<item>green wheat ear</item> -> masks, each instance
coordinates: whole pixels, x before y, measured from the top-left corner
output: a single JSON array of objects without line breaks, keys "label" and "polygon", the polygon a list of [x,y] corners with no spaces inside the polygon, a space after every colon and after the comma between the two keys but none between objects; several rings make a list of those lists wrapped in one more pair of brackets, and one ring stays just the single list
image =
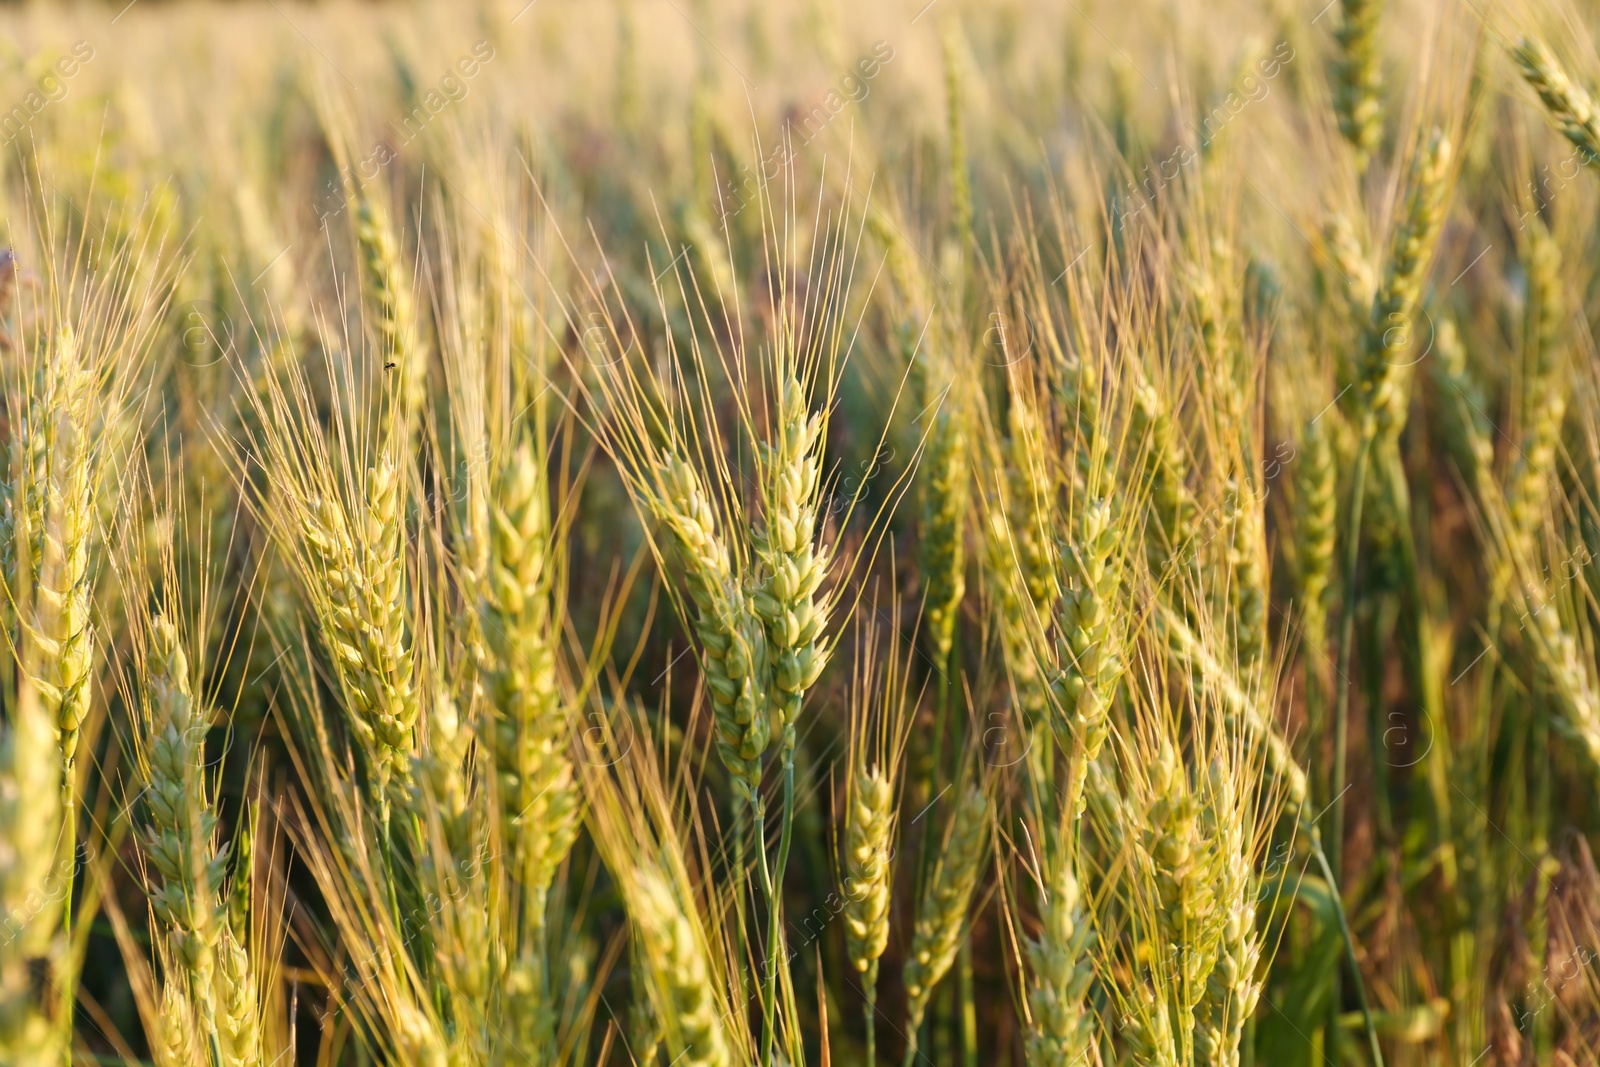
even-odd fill
[{"label": "green wheat ear", "polygon": [[1085,999],[1096,972],[1091,954],[1097,936],[1085,911],[1082,890],[1072,872],[1071,851],[1059,845],[1051,850],[1054,862],[1047,873],[1040,908],[1040,933],[1025,946],[1032,977],[1028,1004],[1032,1020],[1027,1039],[1027,1061],[1030,1067],[1067,1067],[1090,1062],[1094,1040],[1094,1014]]},{"label": "green wheat ear", "polygon": [[1366,163],[1377,150],[1382,140],[1381,62],[1378,27],[1382,6],[1381,0],[1342,0],[1342,21],[1335,33],[1341,50],[1335,72],[1335,107],[1341,133],[1355,151],[1358,170],[1365,169]]},{"label": "green wheat ear", "polygon": [[894,828],[894,793],[892,785],[880,767],[855,773],[852,780],[854,793],[847,818],[845,845],[846,873],[845,935],[849,959],[858,972],[864,973],[875,966],[887,947],[889,931],[890,857]]},{"label": "green wheat ear", "polygon": [[0,943],[0,1061],[30,1067],[54,1067],[66,1061],[62,1030],[43,1009],[35,989],[39,974],[52,974],[52,959],[60,950],[61,905],[57,879],[61,850],[63,768],[53,722],[24,680],[9,721],[0,726],[0,843],[0,907],[12,925]]},{"label": "green wheat ear", "polygon": [[1573,82],[1548,48],[1540,40],[1525,37],[1511,50],[1524,78],[1536,91],[1550,116],[1567,139],[1583,154],[1584,162],[1592,164],[1600,160],[1600,110],[1590,92]]},{"label": "green wheat ear", "polygon": [[[907,997],[908,1033],[920,1027],[935,986],[948,973],[966,931],[967,911],[981,871],[992,815],[989,797],[975,784],[969,788],[957,804],[941,854],[918,903],[910,955],[902,974]],[[908,1047],[908,1063],[915,1051]]]},{"label": "green wheat ear", "polygon": [[919,547],[925,602],[925,624],[937,665],[948,663],[961,603],[966,591],[966,544],[967,508],[970,497],[970,436],[964,424],[964,405],[953,395],[948,395],[934,419],[921,466],[921,512]]},{"label": "green wheat ear", "polygon": [[676,1061],[692,1067],[723,1067],[730,1062],[730,1054],[710,984],[710,971],[704,950],[692,923],[678,903],[666,880],[652,869],[641,867],[634,872],[634,891],[628,896],[636,928],[650,964],[662,1016],[666,1019],[669,1045],[677,1048]]},{"label": "green wheat ear", "polygon": [[[1299,452],[1299,469],[1295,472],[1294,533],[1296,573],[1300,585],[1302,640],[1307,652],[1307,662],[1320,672],[1327,645],[1328,592],[1332,576],[1337,526],[1337,476],[1332,445],[1319,418],[1308,422],[1303,430]],[[1335,417],[1330,413],[1324,413],[1325,418]]]}]

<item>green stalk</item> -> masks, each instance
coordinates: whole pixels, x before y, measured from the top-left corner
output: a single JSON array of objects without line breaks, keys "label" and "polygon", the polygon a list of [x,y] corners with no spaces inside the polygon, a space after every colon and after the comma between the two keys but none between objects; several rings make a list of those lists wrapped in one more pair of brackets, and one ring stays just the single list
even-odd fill
[{"label": "green stalk", "polygon": [[[795,796],[794,769],[794,740],[791,728],[785,739],[784,760],[784,796],[779,851],[776,866],[776,881],[767,875],[763,830],[761,854],[770,906],[768,942],[768,971],[764,981],[763,1001],[764,1027],[762,1064],[770,1063],[775,1036],[776,983],[778,963],[783,944],[780,913],[781,909],[781,889],[791,844]],[[764,828],[764,818],[759,822]]]},{"label": "green stalk", "polygon": [[[1310,827],[1311,851],[1330,887],[1330,895],[1339,925],[1348,960],[1355,978],[1355,988],[1374,1067],[1383,1067],[1384,1063],[1375,1023],[1357,963],[1354,941],[1348,922],[1337,880],[1323,847],[1319,830],[1313,823]],[[1327,1032],[1324,1055],[1336,1039],[1336,1019]],[[1334,1016],[1338,1015],[1338,1001],[1335,995],[1332,1009]],[[1334,994],[1338,993],[1339,985],[1336,973],[1334,981]]]},{"label": "green stalk", "polygon": [[[1341,683],[1335,703],[1333,772],[1329,787],[1340,790],[1331,802],[1333,855],[1331,864],[1321,843],[1319,830],[1312,826],[1312,847],[1328,880],[1363,1013],[1364,1022],[1376,1067],[1382,1067],[1383,1061],[1342,902],[1340,882],[1344,828],[1343,800],[1347,761],[1350,685],[1348,681],[1353,644],[1356,583],[1365,483],[1376,432],[1375,416],[1369,410],[1362,418],[1352,485],[1340,614],[1339,672]],[[1341,979],[1336,971],[1332,978],[1332,994],[1326,1044],[1331,1047],[1336,1042],[1341,995]]]},{"label": "green stalk", "polygon": [[867,1067],[876,1067],[875,1022],[879,960],[873,959],[865,976],[864,991],[866,1002],[866,1010],[865,1015]]},{"label": "green stalk", "polygon": [[963,1052],[963,1067],[977,1067],[978,1060],[974,982],[970,938],[964,939],[958,953],[959,985],[961,1016],[961,1028]]}]

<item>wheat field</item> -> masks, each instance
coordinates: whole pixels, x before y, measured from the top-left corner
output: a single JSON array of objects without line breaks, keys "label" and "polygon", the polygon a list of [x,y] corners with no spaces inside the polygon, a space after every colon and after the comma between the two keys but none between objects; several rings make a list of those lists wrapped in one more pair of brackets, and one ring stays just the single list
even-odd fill
[{"label": "wheat field", "polygon": [[1589,1067],[1600,1062],[1600,417],[1600,10],[1559,0],[1219,0],[1211,4],[1049,0],[411,0],[113,2],[0,6],[0,631],[0,1066],[795,1067]]}]

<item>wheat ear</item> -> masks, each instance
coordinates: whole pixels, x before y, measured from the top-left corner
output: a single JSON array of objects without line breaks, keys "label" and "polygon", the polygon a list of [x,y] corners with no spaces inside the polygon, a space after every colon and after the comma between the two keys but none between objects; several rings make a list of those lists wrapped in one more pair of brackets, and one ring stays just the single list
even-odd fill
[{"label": "wheat ear", "polygon": [[808,411],[804,386],[791,376],[779,389],[777,442],[767,448],[766,475],[763,480],[764,524],[755,534],[756,555],[766,576],[751,603],[765,625],[771,673],[768,693],[774,730],[781,725],[784,751],[793,750],[795,728],[805,692],[814,685],[827,661],[827,647],[819,640],[827,621],[827,605],[816,595],[827,570],[828,550],[815,544],[821,476],[819,466],[823,417]]},{"label": "wheat ear", "polygon": [[629,901],[637,931],[650,964],[659,1009],[667,1024],[667,1039],[677,1061],[689,1067],[723,1067],[730,1062],[730,1053],[710,985],[710,972],[703,945],[692,922],[679,904],[667,881],[653,869],[642,867],[635,870]]},{"label": "wheat ear", "polygon": [[1364,169],[1367,161],[1378,148],[1382,138],[1381,67],[1378,27],[1382,6],[1380,0],[1343,0],[1341,21],[1336,34],[1340,50],[1335,72],[1335,107],[1341,134],[1355,151],[1358,169]]},{"label": "wheat ear", "polygon": [[89,615],[89,542],[93,513],[90,423],[95,379],[83,362],[81,345],[70,327],[61,328],[50,345],[37,395],[30,400],[20,439],[13,442],[15,472],[23,481],[9,488],[7,504],[7,577],[13,590],[20,588],[16,571],[18,522],[25,522],[29,535],[29,555],[36,599],[29,632],[37,648],[36,681],[40,703],[54,719],[70,788],[79,732],[87,708],[94,632]]},{"label": "wheat ear", "polygon": [[1589,92],[1573,82],[1548,48],[1539,40],[1525,37],[1511,50],[1524,78],[1536,91],[1548,112],[1563,134],[1582,154],[1584,163],[1593,163],[1600,159],[1600,110]]},{"label": "wheat ear", "polygon": [[321,630],[351,706],[351,728],[369,762],[369,786],[381,811],[387,811],[389,785],[408,782],[418,704],[413,682],[414,666],[406,618],[401,481],[393,460],[385,456],[367,475],[362,513],[353,525],[337,502],[328,499],[313,503],[303,516],[302,533],[323,587],[313,593]]},{"label": "wheat ear", "polygon": [[1327,646],[1327,597],[1331,581],[1337,530],[1337,477],[1332,446],[1318,418],[1307,423],[1301,437],[1299,469],[1295,473],[1294,522],[1293,526],[1296,572],[1300,589],[1300,610],[1303,644],[1308,653],[1307,661],[1320,673]]},{"label": "wheat ear", "polygon": [[174,625],[164,617],[153,620],[146,663],[146,687],[150,719],[158,731],[148,757],[147,799],[151,820],[144,851],[160,882],[150,893],[154,915],[169,930],[172,963],[177,966],[199,1023],[208,1035],[216,1033],[216,1013],[213,989],[219,929],[226,919],[218,892],[227,870],[226,848],[216,846],[217,819],[207,799],[204,779],[206,722],[192,695],[187,661]]},{"label": "wheat ear", "polygon": [[966,586],[966,537],[967,509],[970,496],[970,437],[963,422],[964,402],[953,391],[947,394],[931,426],[921,466],[921,515],[918,544],[924,595],[924,623],[937,665],[942,668],[949,660],[958,615]]},{"label": "wheat ear", "polygon": [[526,440],[511,454],[490,507],[488,567],[481,597],[487,691],[495,711],[494,750],[503,819],[511,834],[515,875],[522,888],[523,933],[520,958],[512,963],[512,1012],[537,1047],[545,1047],[553,1023],[542,944],[548,887],[577,836],[580,803],[568,749],[567,726],[556,672],[553,603],[553,540],[546,481],[540,459]]},{"label": "wheat ear", "polygon": [[543,894],[576,836],[579,810],[556,671],[551,595],[552,531],[545,482],[532,446],[523,441],[510,458],[491,508],[490,561],[483,596],[483,627],[488,655],[488,692],[498,714],[494,747],[506,819],[514,831],[519,876],[541,914]]},{"label": "wheat ear", "polygon": [[[910,955],[902,975],[907,997],[908,1031],[913,1034],[921,1024],[935,986],[948,973],[966,931],[967,912],[980,875],[992,816],[989,798],[981,788],[973,784],[958,802],[938,861],[920,897],[917,908]],[[915,1054],[915,1037],[908,1047],[905,1063],[909,1064]]]},{"label": "wheat ear", "polygon": [[1562,333],[1565,324],[1559,248],[1545,226],[1537,220],[1531,224],[1526,260],[1529,293],[1524,358],[1522,435],[1506,494],[1512,537],[1530,545],[1545,516],[1566,407],[1566,390],[1562,379],[1565,366]]},{"label": "wheat ear", "polygon": [[41,997],[37,976],[51,974],[53,961],[64,946],[58,943],[62,912],[62,896],[74,856],[61,847],[63,770],[53,721],[42,708],[33,687],[24,678],[19,685],[9,722],[0,727],[0,905],[4,918],[0,922],[0,1061],[20,1067],[60,1067],[66,1055],[62,1027],[50,1017],[48,1003],[55,998]]},{"label": "wheat ear", "polygon": [[1118,610],[1123,572],[1120,539],[1109,500],[1096,500],[1083,510],[1077,534],[1063,554],[1062,594],[1056,629],[1061,673],[1052,686],[1054,702],[1066,719],[1066,732],[1074,741],[1073,766],[1068,783],[1075,799],[1069,807],[1069,816],[1074,819],[1082,812],[1084,779],[1088,765],[1096,759],[1110,733],[1110,711],[1125,669],[1125,619]]},{"label": "wheat ear", "polygon": [[718,754],[732,777],[735,794],[754,807],[761,778],[761,760],[773,733],[766,692],[769,672],[765,629],[734,575],[731,556],[717,524],[709,498],[695,469],[682,458],[668,455],[660,458],[655,489],[648,497],[650,508],[669,534],[685,567],[688,589],[696,611],[694,626],[702,645],[701,670],[711,697]]},{"label": "wheat ear", "polygon": [[1091,1062],[1094,1030],[1093,1013],[1084,1001],[1095,972],[1091,953],[1097,936],[1084,910],[1082,892],[1073,871],[1072,851],[1061,844],[1051,849],[1052,862],[1046,876],[1040,907],[1040,932],[1025,946],[1032,976],[1028,1002],[1031,1016],[1026,1048],[1028,1067],[1078,1067]]},{"label": "wheat ear", "polygon": [[1358,385],[1364,410],[1375,413],[1404,406],[1404,399],[1396,396],[1409,379],[1401,370],[1415,364],[1416,357],[1402,350],[1408,347],[1411,328],[1427,266],[1434,250],[1445,215],[1451,159],[1451,142],[1437,130],[1420,148],[1412,166],[1408,198],[1402,221],[1393,238],[1383,280],[1375,296],[1367,324],[1358,372]]},{"label": "wheat ear", "polygon": [[376,328],[384,347],[385,362],[397,365],[401,375],[401,401],[408,423],[421,409],[427,394],[428,360],[422,342],[407,269],[398,248],[389,216],[379,201],[363,192],[359,197],[356,214],[357,236],[366,288],[374,308]]},{"label": "wheat ear", "polygon": [[1196,1061],[1223,1067],[1238,1067],[1245,1023],[1254,1013],[1263,986],[1257,971],[1261,956],[1261,941],[1257,934],[1256,882],[1252,865],[1254,846],[1249,830],[1251,818],[1230,769],[1220,759],[1212,764],[1201,829],[1213,859],[1212,902],[1221,929],[1216,963],[1207,981],[1196,1023],[1194,1044]]}]

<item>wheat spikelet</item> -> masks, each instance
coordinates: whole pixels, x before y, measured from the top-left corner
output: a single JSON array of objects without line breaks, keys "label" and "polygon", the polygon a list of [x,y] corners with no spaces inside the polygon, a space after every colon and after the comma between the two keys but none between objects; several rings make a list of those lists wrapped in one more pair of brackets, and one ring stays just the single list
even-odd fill
[{"label": "wheat spikelet", "polygon": [[1379,52],[1378,23],[1382,8],[1381,0],[1343,0],[1341,22],[1335,33],[1341,49],[1335,71],[1335,106],[1341,134],[1354,147],[1358,170],[1364,169],[1367,161],[1378,148],[1382,140],[1381,59]]},{"label": "wheat spikelet", "polygon": [[730,1062],[730,1054],[710,986],[710,972],[702,943],[689,917],[684,914],[667,882],[652,869],[640,867],[634,873],[629,902],[637,931],[650,964],[653,984],[659,997],[658,1006],[667,1024],[668,1042],[676,1062],[702,1067],[720,1067]]},{"label": "wheat spikelet", "polygon": [[1565,136],[1581,153],[1585,163],[1593,163],[1600,158],[1600,110],[1589,92],[1571,81],[1563,68],[1546,46],[1540,40],[1524,37],[1512,50],[1513,57],[1518,64],[1525,80],[1534,88],[1550,115]]},{"label": "wheat spikelet", "polygon": [[796,724],[806,690],[813,686],[827,662],[827,649],[819,640],[827,621],[827,605],[816,595],[828,568],[828,549],[815,545],[820,480],[819,459],[824,418],[807,410],[805,388],[792,376],[782,384],[777,403],[777,443],[769,446],[762,485],[765,524],[754,533],[756,553],[766,577],[751,602],[765,625],[771,671],[768,692],[774,730],[781,725],[784,750],[794,748]]},{"label": "wheat spikelet", "polygon": [[907,997],[908,1032],[920,1026],[935,986],[948,973],[966,931],[966,914],[981,871],[991,818],[990,801],[981,788],[970,785],[955,809],[942,851],[918,903],[910,953],[902,975]]}]

